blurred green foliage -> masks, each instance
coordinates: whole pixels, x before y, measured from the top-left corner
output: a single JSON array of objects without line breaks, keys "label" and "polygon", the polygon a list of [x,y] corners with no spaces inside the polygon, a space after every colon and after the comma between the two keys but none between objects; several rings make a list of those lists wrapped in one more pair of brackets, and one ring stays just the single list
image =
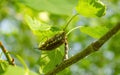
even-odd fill
[{"label": "blurred green foliage", "polygon": [[[22,67],[22,63],[20,62],[16,56],[17,55],[19,55],[25,62],[29,69],[36,72],[36,73],[40,73],[41,71],[41,61],[42,61],[40,57],[42,53],[40,50],[33,49],[39,46],[38,45],[40,41],[41,40],[38,41],[28,26],[25,20],[25,15],[29,15],[34,18],[34,17],[40,21],[46,24],[53,25],[53,31],[57,31],[54,29],[57,29],[65,24],[70,14],[74,13],[74,10],[73,10],[76,5],[78,1],[79,0],[69,0],[71,1],[65,0],[49,0],[51,1],[33,0],[0,0],[0,39],[12,56],[15,60],[17,67],[8,67],[6,74],[11,72],[11,74],[16,71],[17,75],[19,73],[18,71],[22,72],[19,74],[25,74],[27,71],[22,68],[19,67],[20,66]],[[101,50],[95,53],[88,56],[81,61],[73,65],[69,68],[65,70],[58,74],[59,75],[118,75],[120,74],[119,69],[120,71],[119,63],[120,65],[120,59],[119,52],[120,48],[119,44],[120,40],[120,32],[116,35],[101,48]],[[118,0],[102,0],[102,1],[107,7],[106,15],[100,18],[97,17],[93,18],[87,18],[83,16],[80,15],[80,16],[74,19],[67,29],[68,30],[80,25],[83,26],[101,26],[109,28],[107,29],[111,28],[119,21],[120,15],[119,11],[117,10],[120,10],[119,4],[120,6],[120,1]],[[70,46],[69,55],[70,57],[75,54],[82,49],[83,49],[88,45],[95,40],[95,39],[84,33],[80,32],[79,28],[78,30],[73,31],[69,36],[68,34],[69,48]],[[62,58],[63,57],[58,57],[59,55],[53,58],[58,60]],[[1,60],[5,60],[5,57],[2,53]],[[61,46],[59,50],[63,50],[63,46]],[[52,65],[48,65],[48,69]],[[32,75],[37,75],[35,74],[29,73]],[[45,35],[45,39],[47,39],[46,37]],[[44,14],[44,19],[43,17]]]}]

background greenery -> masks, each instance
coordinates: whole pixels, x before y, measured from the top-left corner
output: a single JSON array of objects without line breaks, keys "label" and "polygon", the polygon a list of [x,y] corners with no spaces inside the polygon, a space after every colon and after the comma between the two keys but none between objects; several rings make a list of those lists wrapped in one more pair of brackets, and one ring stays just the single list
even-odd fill
[{"label": "background greenery", "polygon": [[[62,28],[60,27],[65,24],[67,20],[71,15],[71,14],[76,12],[74,7],[77,5],[78,0],[69,0],[71,1],[63,0],[51,0],[47,1],[39,0],[11,0],[0,0],[0,40],[4,45],[10,52],[12,56],[15,60],[17,67],[11,70],[9,70],[9,68],[13,68],[14,67],[9,67],[5,75],[9,74],[14,75],[11,73],[16,72],[18,75],[19,73],[16,71],[20,71],[20,74],[21,75],[22,73],[24,74],[28,72],[28,69],[32,71],[37,72],[35,73],[33,74],[30,72],[31,75],[36,75],[41,71],[40,64],[40,59],[41,51],[33,48],[37,48],[41,38],[36,38],[36,37],[32,32],[27,24],[25,19],[25,15],[29,15],[34,18],[34,17],[47,24],[53,25],[58,28]],[[120,65],[119,67],[120,61],[120,57],[119,53],[120,47],[119,45],[120,41],[120,32],[116,35],[103,46],[100,51],[97,52],[90,55],[77,63],[73,65],[68,69],[58,74],[65,75],[120,75]],[[119,20],[120,16],[119,9],[120,11],[120,1],[118,0],[102,0],[102,1],[106,6],[107,8],[106,15],[100,18],[96,17],[85,17],[81,15],[74,19],[67,29],[68,30],[69,30],[74,27],[81,25],[82,26],[98,26],[98,25],[109,28],[113,27]],[[84,33],[81,32],[83,31],[78,29],[74,31],[68,36],[69,45],[70,49],[69,52],[69,56],[71,56],[77,53],[78,51],[83,49],[92,42],[96,39]],[[23,59],[26,64],[28,68],[21,68],[17,66],[19,66],[23,67],[23,63],[20,62],[16,55],[18,55]],[[6,59],[5,58],[3,54],[1,56],[1,60],[2,60]],[[55,55],[56,59],[61,59],[61,57]],[[2,75],[4,71],[0,70],[2,72],[0,72]],[[93,31],[91,30],[93,29],[89,30],[87,31]],[[43,19],[42,15],[43,16],[45,17]],[[46,68],[49,69],[49,66]],[[1,61],[3,65],[3,61]],[[59,48],[62,49],[63,47]]]}]

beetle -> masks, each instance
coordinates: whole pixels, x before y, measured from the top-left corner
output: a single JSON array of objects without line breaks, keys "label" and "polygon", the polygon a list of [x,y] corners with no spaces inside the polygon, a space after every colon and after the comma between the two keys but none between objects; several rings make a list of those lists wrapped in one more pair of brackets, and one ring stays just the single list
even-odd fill
[{"label": "beetle", "polygon": [[63,31],[57,34],[56,34],[52,37],[47,40],[42,44],[40,45],[38,49],[41,50],[46,51],[50,51],[55,49],[60,46],[64,43],[65,43],[66,37],[67,37],[66,34],[65,30],[73,18],[77,15],[79,14],[77,14],[73,16],[69,19],[71,20],[68,20],[68,21],[64,28],[63,27]]},{"label": "beetle", "polygon": [[43,50],[47,50],[45,51],[50,50],[52,50],[58,47],[64,43],[65,41],[66,33],[67,32],[63,31],[61,32],[58,34],[57,34],[50,38],[42,44],[41,45],[38,49]]}]

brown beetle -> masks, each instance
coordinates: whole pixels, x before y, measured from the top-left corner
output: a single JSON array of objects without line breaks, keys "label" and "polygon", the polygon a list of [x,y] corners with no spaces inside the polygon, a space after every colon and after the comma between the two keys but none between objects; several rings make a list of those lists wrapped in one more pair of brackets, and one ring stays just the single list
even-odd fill
[{"label": "brown beetle", "polygon": [[65,38],[66,34],[64,30],[63,32],[61,32],[58,34],[57,34],[50,38],[42,44],[39,48],[41,50],[47,50],[45,51],[49,50],[52,50],[58,47],[64,43],[65,42]]}]

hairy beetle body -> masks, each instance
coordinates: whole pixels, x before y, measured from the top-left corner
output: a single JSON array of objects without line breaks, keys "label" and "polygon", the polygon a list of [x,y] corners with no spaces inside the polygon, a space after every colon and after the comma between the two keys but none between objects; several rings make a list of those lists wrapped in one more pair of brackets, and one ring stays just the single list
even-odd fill
[{"label": "hairy beetle body", "polygon": [[47,51],[52,50],[58,47],[64,43],[65,41],[66,34],[64,30],[63,32],[60,33],[55,35],[42,44],[39,48],[41,50],[46,50]]}]

